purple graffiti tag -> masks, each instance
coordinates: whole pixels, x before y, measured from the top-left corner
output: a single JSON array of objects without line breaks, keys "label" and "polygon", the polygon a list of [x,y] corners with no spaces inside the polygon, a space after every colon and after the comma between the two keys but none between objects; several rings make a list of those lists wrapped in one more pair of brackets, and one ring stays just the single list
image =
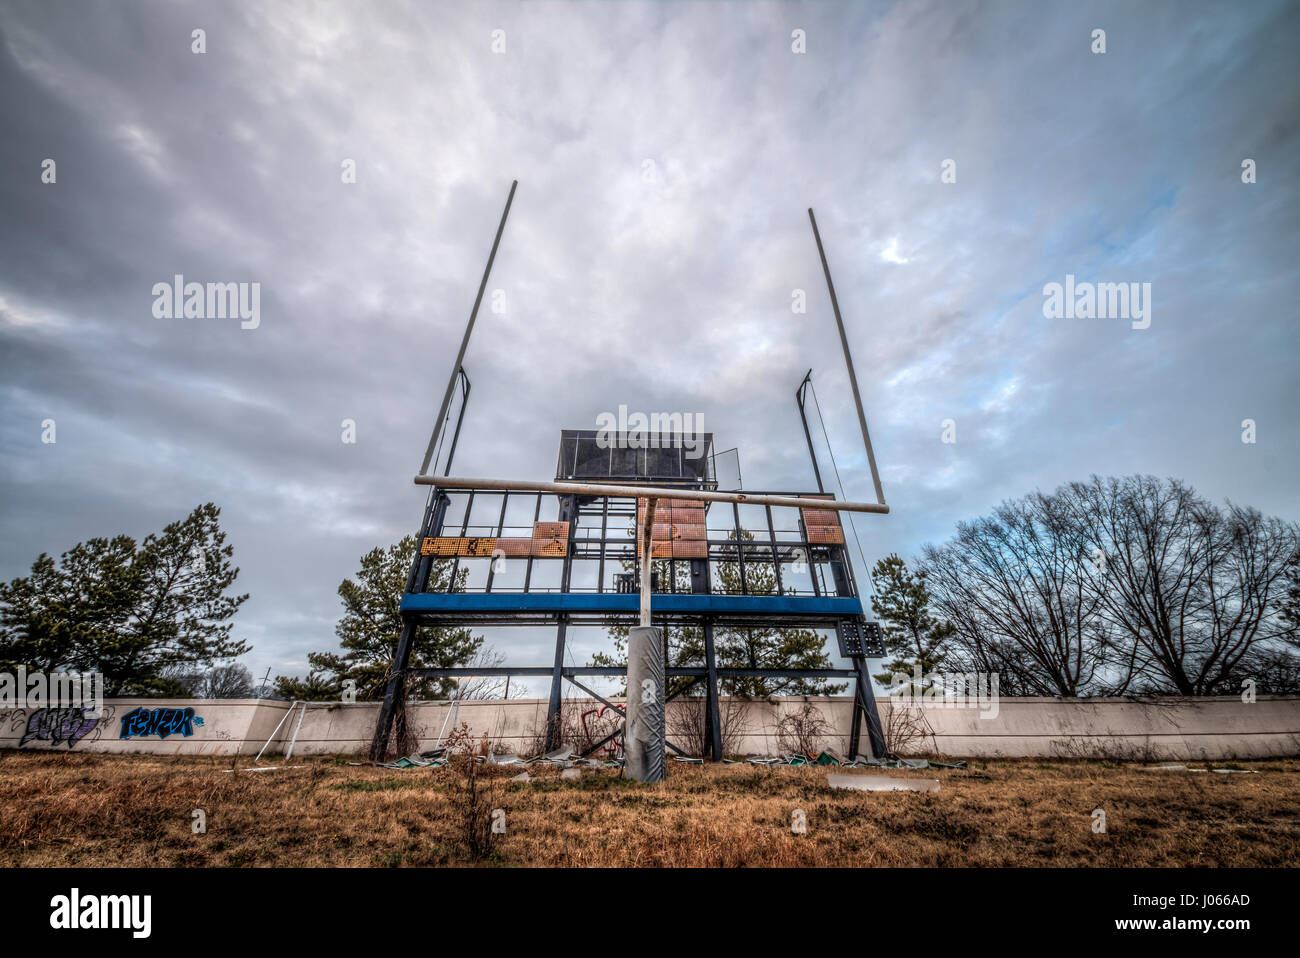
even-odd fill
[{"label": "purple graffiti tag", "polygon": [[202,724],[202,719],[195,717],[193,708],[157,708],[150,711],[140,707],[122,717],[120,739],[127,739],[138,736],[157,735],[163,739],[176,732],[187,738],[193,734],[193,724]]},{"label": "purple graffiti tag", "polygon": [[52,745],[67,744],[70,749],[95,728],[101,719],[87,717],[83,707],[69,707],[56,709],[42,709],[33,711],[28,719],[26,731],[19,743],[20,747],[33,740],[49,741]]}]

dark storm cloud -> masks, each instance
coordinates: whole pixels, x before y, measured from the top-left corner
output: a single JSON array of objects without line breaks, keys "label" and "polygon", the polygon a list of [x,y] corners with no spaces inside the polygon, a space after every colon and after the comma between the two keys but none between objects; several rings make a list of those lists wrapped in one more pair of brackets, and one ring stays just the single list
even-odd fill
[{"label": "dark storm cloud", "polygon": [[[1295,5],[1121,4],[1075,7],[997,4],[8,4],[4,15],[0,75],[6,136],[0,142],[0,332],[4,393],[1,575],[21,574],[37,553],[124,529],[140,536],[211,498],[220,504],[251,599],[239,616],[254,670],[301,671],[307,650],[332,646],[338,584],[364,550],[413,530],[423,496],[411,486],[511,177],[522,182],[489,287],[504,291],[504,313],[484,309],[466,361],[474,386],[457,472],[548,476],[561,426],[588,426],[616,407],[701,413],[722,447],[738,446],[748,487],[805,488],[812,485],[792,391],[811,366],[849,496],[871,495],[806,207],[815,206],[837,282],[893,515],[858,519],[868,556],[913,550],[1004,498],[1097,472],[1181,475],[1205,492],[1297,516],[1295,404],[1298,73],[1290,45],[1299,19]],[[1155,306],[1149,330],[1114,321],[1044,319],[1042,287],[1070,273],[1083,280],[1151,282]],[[154,318],[151,287],[180,273],[190,280],[261,283],[261,323]],[[547,661],[547,637],[528,634],[510,648],[515,660]],[[58,444],[39,443],[42,419],[58,420]],[[1242,158],[1259,162],[1259,183],[1240,183]],[[43,158],[58,160],[58,184],[39,182]],[[1259,443],[1240,443],[1242,419],[1258,420]],[[1093,28],[1107,29],[1107,53],[1089,52]],[[207,54],[190,53],[192,29],[207,31]],[[358,444],[340,442],[342,419],[356,420]],[[343,159],[356,160],[357,184],[339,182]],[[957,161],[957,183],[938,182],[945,158]],[[939,442],[944,419],[956,421],[958,443]],[[807,314],[791,313],[792,290],[807,292]],[[791,53],[792,30],[806,31],[807,54]],[[492,30],[504,30],[506,53],[492,54]]]}]

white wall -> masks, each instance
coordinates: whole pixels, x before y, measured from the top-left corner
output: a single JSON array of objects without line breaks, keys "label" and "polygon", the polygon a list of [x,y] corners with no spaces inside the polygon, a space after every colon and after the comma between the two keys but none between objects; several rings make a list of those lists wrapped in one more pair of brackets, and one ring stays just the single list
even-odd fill
[{"label": "white wall", "polygon": [[[925,708],[924,717],[934,732],[927,742],[914,742],[903,754],[937,753],[958,757],[1110,757],[1141,760],[1256,758],[1300,755],[1300,697],[1262,696],[1248,705],[1236,697],[1158,700],[1155,705],[1123,699],[1065,700],[1050,698],[1001,699],[997,716],[982,717],[979,709]],[[290,703],[253,700],[191,700],[113,699],[106,701],[103,718],[81,724],[77,715],[60,730],[85,733],[71,750],[163,754],[256,754],[286,716]],[[835,730],[822,744],[846,752],[852,703],[848,697],[787,697],[769,701],[748,702],[741,709],[746,733],[734,744],[737,754],[777,754],[780,750],[776,727],[782,716],[799,711],[806,702],[819,710]],[[377,717],[378,704],[309,703],[297,736],[294,754],[356,754],[366,752]],[[465,702],[456,721],[467,723],[475,739],[485,735],[514,752],[527,751],[545,721],[546,700]],[[203,724],[194,724],[191,733],[121,739],[121,719],[136,708],[191,708]],[[433,745],[449,712],[446,704],[416,704],[410,708],[410,721],[424,748]],[[17,748],[29,726],[42,731],[40,715],[32,727],[32,710],[0,711],[0,748]],[[281,728],[269,756],[287,744],[298,722],[300,709]],[[68,750],[68,743],[36,736],[21,748]],[[599,702],[570,700],[566,709],[599,708]],[[880,702],[882,722],[889,727],[891,704]]]}]

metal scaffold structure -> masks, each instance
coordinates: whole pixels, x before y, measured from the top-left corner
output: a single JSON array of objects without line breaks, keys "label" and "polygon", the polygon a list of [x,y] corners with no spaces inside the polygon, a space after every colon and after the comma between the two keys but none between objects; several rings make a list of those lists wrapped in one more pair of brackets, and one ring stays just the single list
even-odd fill
[{"label": "metal scaffold structure", "polygon": [[[863,725],[875,757],[886,751],[866,659],[883,654],[878,627],[866,619],[840,516],[844,512],[888,514],[835,293],[813,212],[809,213],[836,318],[877,498],[875,502],[842,501],[825,492],[802,403],[807,377],[796,394],[817,482],[817,491],[754,491],[718,488],[710,433],[687,435],[672,429],[634,431],[561,430],[555,478],[543,481],[457,477],[449,474],[469,389],[462,363],[518,182],[510,192],[421,470],[414,481],[430,488],[401,607],[403,628],[370,753],[377,761],[386,753],[394,716],[410,679],[500,675],[550,678],[546,745],[556,747],[565,683],[606,706],[615,705],[587,685],[593,677],[625,677],[628,690],[624,728],[591,747],[592,753],[621,733],[630,777],[649,782],[663,778],[665,750],[683,751],[665,737],[664,716],[667,701],[703,686],[707,758],[721,760],[723,747],[718,682],[743,679],[846,680],[855,690],[849,753],[858,753]],[[547,626],[555,630],[555,654],[550,664],[411,669],[409,657],[417,628],[469,626]],[[719,667],[714,639],[718,629],[817,629],[835,635],[846,668]],[[568,629],[580,626],[629,629],[627,667],[566,665]],[[698,629],[703,638],[703,661],[676,665],[666,660],[663,628]],[[462,407],[442,476],[430,473],[458,380],[462,381]],[[427,591],[436,561],[452,562],[451,583],[464,566],[471,569],[470,585],[457,591]]]}]

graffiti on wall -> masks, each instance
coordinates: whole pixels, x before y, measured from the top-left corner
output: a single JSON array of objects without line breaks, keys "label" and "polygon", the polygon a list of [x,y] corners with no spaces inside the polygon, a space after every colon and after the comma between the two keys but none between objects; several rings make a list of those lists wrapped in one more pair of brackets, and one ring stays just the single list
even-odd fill
[{"label": "graffiti on wall", "polygon": [[20,748],[33,740],[45,741],[54,746],[65,744],[71,749],[98,726],[102,718],[86,716],[84,707],[33,709],[28,718],[26,728],[19,744]]},{"label": "graffiti on wall", "polygon": [[64,745],[71,749],[84,739],[95,740],[99,738],[103,730],[110,722],[114,710],[110,707],[105,708],[99,717],[89,716],[87,707],[63,707],[59,708],[22,709],[14,711],[9,731],[13,733],[22,730],[19,747],[24,747],[30,743],[47,744],[52,747]]},{"label": "graffiti on wall", "polygon": [[201,717],[195,716],[193,708],[181,708],[161,707],[150,710],[140,707],[121,717],[120,739],[156,735],[164,739],[173,734],[178,734],[189,738],[193,733],[194,726],[201,726],[205,723]]}]

